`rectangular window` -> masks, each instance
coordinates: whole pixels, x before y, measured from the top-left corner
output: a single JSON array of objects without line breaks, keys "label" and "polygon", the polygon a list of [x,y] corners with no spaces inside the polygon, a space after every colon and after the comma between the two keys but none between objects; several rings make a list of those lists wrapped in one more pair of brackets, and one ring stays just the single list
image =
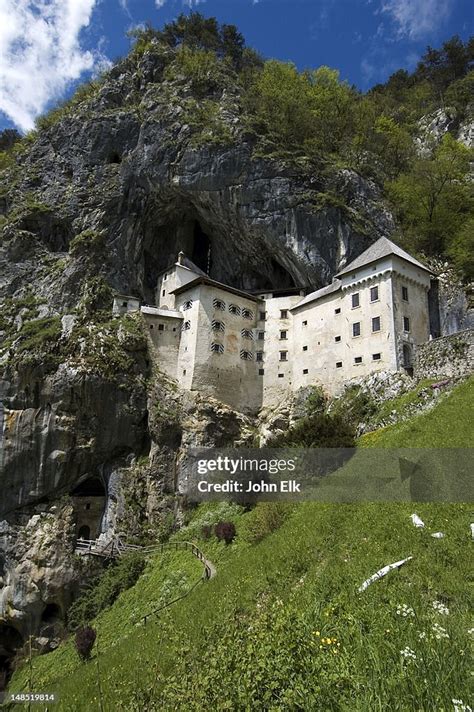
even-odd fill
[{"label": "rectangular window", "polygon": [[279,360],[282,361],[287,361],[288,352],[286,351],[280,351],[279,354]]},{"label": "rectangular window", "polygon": [[163,324],[159,324],[158,326],[158,330],[160,331],[164,331],[164,326]]},{"label": "rectangular window", "polygon": [[280,310],[280,318],[282,319],[286,319],[288,316],[288,310],[284,309],[282,310]]},{"label": "rectangular window", "polygon": [[357,337],[360,336],[361,332],[361,329],[360,322],[354,322],[352,326],[352,333],[353,337]]},{"label": "rectangular window", "polygon": [[408,317],[404,316],[403,319],[403,328],[405,332],[409,332],[410,330],[410,320]]},{"label": "rectangular window", "polygon": [[257,351],[256,354],[256,361],[258,362],[262,362],[263,360],[263,352],[261,351]]},{"label": "rectangular window", "polygon": [[308,369],[303,369],[303,373],[304,375],[308,374]]},{"label": "rectangular window", "polygon": [[354,358],[354,363],[357,364],[362,364],[362,356],[359,356]]},{"label": "rectangular window", "polygon": [[122,307],[126,308],[128,306],[128,302],[127,301],[123,301],[122,303]]},{"label": "rectangular window", "polygon": [[162,297],[164,297],[166,293],[166,291],[164,290],[162,290]]},{"label": "rectangular window", "polygon": [[266,320],[266,312],[264,311],[260,311],[259,314],[259,320],[264,321]]},{"label": "rectangular window", "polygon": [[280,340],[286,340],[287,338],[287,331],[285,330],[281,331],[280,332]]},{"label": "rectangular window", "polygon": [[308,350],[308,346],[306,345],[304,346],[303,347],[303,351],[307,351]]},{"label": "rectangular window", "polygon": [[279,373],[278,376],[279,378],[283,378],[284,376],[284,374],[283,373]]},{"label": "rectangular window", "polygon": [[264,340],[265,334],[263,331],[259,331],[258,334],[258,340]]},{"label": "rectangular window", "polygon": [[381,326],[380,321],[380,317],[377,316],[372,318],[372,332],[376,332],[380,331]]},{"label": "rectangular window", "polygon": [[186,369],[184,369],[183,372],[183,376],[186,375]]},{"label": "rectangular window", "polygon": [[302,321],[302,326],[307,326],[308,323],[307,320],[303,320],[305,321]]},{"label": "rectangular window", "polygon": [[356,293],[352,295],[352,308],[356,308],[360,306],[360,297],[359,293]]},{"label": "rectangular window", "polygon": [[402,286],[402,299],[407,302],[409,301],[408,292],[408,287],[404,286]]},{"label": "rectangular window", "polygon": [[152,323],[149,328],[150,328],[151,331],[154,327],[154,326]]},{"label": "rectangular window", "polygon": [[336,368],[342,368],[342,362],[336,362]]},{"label": "rectangular window", "polygon": [[341,336],[339,335],[340,336],[335,336],[335,341],[336,343],[341,342]]},{"label": "rectangular window", "polygon": [[263,368],[261,368],[260,370],[259,368],[258,374],[261,376],[263,376],[265,372]]},{"label": "rectangular window", "polygon": [[372,354],[372,360],[375,361],[381,360],[381,354],[379,353],[374,353],[376,354]]},{"label": "rectangular window", "polygon": [[378,301],[379,297],[379,287],[377,286],[370,288],[370,300],[371,302]]},{"label": "rectangular window", "polygon": [[341,312],[341,308],[336,308],[335,310],[335,314],[340,314]]}]

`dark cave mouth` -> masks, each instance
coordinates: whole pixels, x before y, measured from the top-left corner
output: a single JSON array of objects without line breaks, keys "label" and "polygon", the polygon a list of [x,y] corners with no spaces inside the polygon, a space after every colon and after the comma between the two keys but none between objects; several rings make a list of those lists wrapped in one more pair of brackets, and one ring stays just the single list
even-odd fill
[{"label": "dark cave mouth", "polygon": [[13,671],[13,662],[17,652],[24,646],[24,640],[20,633],[11,625],[0,623],[0,692],[5,690],[9,680]]}]

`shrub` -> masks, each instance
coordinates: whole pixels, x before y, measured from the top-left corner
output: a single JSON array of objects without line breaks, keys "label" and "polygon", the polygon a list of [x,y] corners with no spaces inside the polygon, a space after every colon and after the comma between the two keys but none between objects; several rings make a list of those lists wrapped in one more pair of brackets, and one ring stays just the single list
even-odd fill
[{"label": "shrub", "polygon": [[96,639],[96,631],[88,625],[84,627],[80,628],[76,631],[75,640],[75,648],[80,658],[84,661],[90,659],[91,652]]},{"label": "shrub", "polygon": [[236,529],[234,523],[232,522],[219,521],[214,528],[215,535],[219,540],[224,541],[227,545],[231,543],[234,539],[236,535]]},{"label": "shrub", "polygon": [[212,534],[212,526],[210,525],[203,525],[201,529],[201,534],[202,538],[206,539],[206,540],[210,538]]},{"label": "shrub", "polygon": [[353,426],[342,415],[314,414],[297,422],[290,430],[274,438],[267,443],[267,447],[283,447],[312,448],[316,447],[325,448],[350,448],[355,446],[355,432]]},{"label": "shrub", "polygon": [[94,255],[102,249],[104,245],[104,240],[105,236],[103,232],[99,232],[95,230],[88,229],[74,237],[69,246],[69,252],[72,256],[76,257],[82,254]]},{"label": "shrub", "polygon": [[268,535],[279,528],[291,513],[293,509],[291,504],[280,502],[262,502],[257,504],[252,513],[246,521],[245,528],[242,533],[245,540],[252,544],[257,543],[263,539]]}]

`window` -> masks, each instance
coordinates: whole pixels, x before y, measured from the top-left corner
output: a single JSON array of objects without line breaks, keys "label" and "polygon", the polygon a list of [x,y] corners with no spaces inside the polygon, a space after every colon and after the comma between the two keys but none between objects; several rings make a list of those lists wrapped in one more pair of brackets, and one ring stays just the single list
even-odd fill
[{"label": "window", "polygon": [[224,333],[225,331],[225,324],[222,322],[218,320],[214,320],[212,321],[212,325],[211,327],[213,331],[218,332]]},{"label": "window", "polygon": [[184,377],[186,374],[186,369],[185,370],[184,368],[182,373]]},{"label": "window", "polygon": [[372,332],[376,332],[380,331],[381,326],[380,317],[378,316],[372,318]]},{"label": "window", "polygon": [[303,320],[305,321],[302,321],[302,326],[307,326],[308,323],[307,320]]},{"label": "window", "polygon": [[282,361],[287,361],[288,352],[286,351],[280,351],[279,354],[279,360]]},{"label": "window", "polygon": [[187,321],[184,321],[182,325],[182,331],[185,331],[190,329],[191,327],[191,323],[188,319]]},{"label": "window", "polygon": [[213,301],[213,307],[217,310],[225,311],[226,307],[226,306],[225,302],[217,298],[214,298]]},{"label": "window", "polygon": [[215,342],[214,341],[211,345],[210,350],[213,352],[220,354],[224,353],[224,347],[222,344]]},{"label": "window", "polygon": [[163,298],[166,294],[166,290],[163,289],[162,292],[162,296]]},{"label": "window", "polygon": [[259,368],[258,374],[261,376],[263,376],[265,372],[263,368],[261,368],[260,370]]},{"label": "window", "polygon": [[308,373],[308,369],[303,369],[303,375],[309,374]]},{"label": "window", "polygon": [[356,308],[360,306],[360,297],[359,293],[356,293],[352,295],[352,308]]},{"label": "window", "polygon": [[193,305],[193,300],[187,300],[182,306],[182,310],[185,311],[191,309]]},{"label": "window", "polygon": [[123,301],[122,303],[122,307],[126,307],[125,308],[128,306],[128,302],[127,301]]},{"label": "window", "polygon": [[254,316],[253,312],[249,309],[247,308],[243,308],[242,311],[242,317],[246,319],[253,320]]},{"label": "window", "polygon": [[150,330],[153,330],[154,326],[153,324],[149,324],[151,325],[149,326]]},{"label": "window", "polygon": [[158,326],[158,330],[160,331],[164,331],[164,326],[163,324],[159,324]]},{"label": "window", "polygon": [[354,358],[354,363],[357,364],[362,364],[362,356],[359,356]]},{"label": "window", "polygon": [[375,361],[381,360],[381,353],[374,353],[376,354],[372,354],[372,360]]},{"label": "window", "polygon": [[282,330],[281,332],[280,330],[280,340],[286,340],[287,338],[287,332],[286,330]]},{"label": "window", "polygon": [[304,346],[303,347],[303,351],[307,351],[308,350],[308,346],[306,345]]},{"label": "window", "polygon": [[253,360],[253,353],[246,350],[242,350],[241,349],[240,354],[241,359],[251,361],[249,360]]},{"label": "window", "polygon": [[352,326],[352,333],[353,337],[357,337],[360,336],[361,332],[361,329],[360,322],[354,322]]},{"label": "window", "polygon": [[337,343],[341,342],[341,336],[339,335],[337,336],[335,336],[335,342]]},{"label": "window", "polygon": [[370,288],[370,300],[371,302],[378,301],[379,297],[379,287],[377,286]]},{"label": "window", "polygon": [[230,313],[235,315],[239,315],[241,314],[241,310],[240,307],[234,304],[230,304],[228,309]]},{"label": "window", "polygon": [[252,331],[247,329],[242,329],[241,332],[241,336],[244,338],[248,339],[253,340],[254,336]]},{"label": "window", "polygon": [[257,351],[256,354],[256,361],[258,362],[262,362],[263,360],[263,352],[261,351]]},{"label": "window", "polygon": [[280,310],[280,317],[281,319],[285,319],[288,318],[288,310],[286,309],[282,309],[284,310]]},{"label": "window", "polygon": [[342,362],[336,362],[336,368],[342,368]]},{"label": "window", "polygon": [[341,312],[341,308],[336,308],[335,310],[335,314],[340,314]]},{"label": "window", "polygon": [[259,314],[259,320],[264,321],[266,320],[266,312],[264,311],[260,311]]},{"label": "window", "polygon": [[163,277],[163,281],[166,281],[168,278],[168,273],[165,273]]},{"label": "window", "polygon": [[410,330],[410,320],[408,317],[404,316],[403,319],[403,328],[405,332],[409,332]]},{"label": "window", "polygon": [[402,286],[402,300],[408,302],[409,300],[408,291],[408,287],[404,286]]},{"label": "window", "polygon": [[261,331],[259,331],[258,334],[258,340],[264,340],[265,336],[265,332]]},{"label": "window", "polygon": [[284,378],[284,374],[283,373],[279,373],[278,376],[278,378]]}]

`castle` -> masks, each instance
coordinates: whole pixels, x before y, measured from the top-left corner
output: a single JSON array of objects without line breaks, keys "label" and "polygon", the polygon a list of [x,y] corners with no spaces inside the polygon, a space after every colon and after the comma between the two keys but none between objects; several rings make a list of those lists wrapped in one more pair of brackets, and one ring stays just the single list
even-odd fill
[{"label": "castle", "polygon": [[156,289],[156,306],[141,306],[137,298],[116,294],[113,307],[114,315],[141,310],[147,324],[160,369],[179,383],[180,387],[213,396],[239,410],[251,412],[282,401],[288,393],[304,386],[319,385],[330,394],[336,394],[347,381],[380,370],[411,372],[415,347],[438,335],[430,333],[430,309],[428,295],[432,281],[429,269],[384,236],[340,271],[329,285],[309,294],[298,288],[268,291],[251,294],[213,280],[180,252],[177,262],[159,274]]}]

